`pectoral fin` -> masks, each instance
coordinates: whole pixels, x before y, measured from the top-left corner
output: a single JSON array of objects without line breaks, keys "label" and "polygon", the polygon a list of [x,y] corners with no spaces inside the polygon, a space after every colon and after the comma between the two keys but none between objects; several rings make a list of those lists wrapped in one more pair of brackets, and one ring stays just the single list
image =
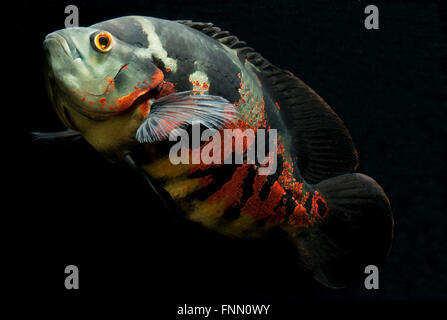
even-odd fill
[{"label": "pectoral fin", "polygon": [[142,143],[159,141],[167,139],[172,131],[176,129],[183,128],[198,122],[211,129],[222,129],[237,119],[237,113],[233,105],[223,97],[205,94],[199,94],[194,91],[184,91],[165,96],[157,100],[152,104],[150,112],[138,129],[136,135],[137,140]]},{"label": "pectoral fin", "polygon": [[68,129],[64,131],[54,132],[32,132],[32,140],[34,141],[46,143],[51,144],[61,143],[65,143],[75,141],[81,138],[82,138],[80,132],[70,129]]}]

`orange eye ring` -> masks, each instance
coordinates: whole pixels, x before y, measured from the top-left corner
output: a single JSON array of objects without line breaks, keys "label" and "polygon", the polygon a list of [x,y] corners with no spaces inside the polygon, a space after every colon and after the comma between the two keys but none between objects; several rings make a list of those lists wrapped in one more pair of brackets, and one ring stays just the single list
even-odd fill
[{"label": "orange eye ring", "polygon": [[113,38],[111,34],[107,32],[99,32],[95,37],[93,43],[94,41],[95,48],[99,51],[104,53],[108,52],[112,49],[113,45]]}]

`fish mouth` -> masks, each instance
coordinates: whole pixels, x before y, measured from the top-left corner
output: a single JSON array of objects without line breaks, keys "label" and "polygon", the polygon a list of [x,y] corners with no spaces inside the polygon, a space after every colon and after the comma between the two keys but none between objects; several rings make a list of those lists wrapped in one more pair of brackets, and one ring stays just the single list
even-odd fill
[{"label": "fish mouth", "polygon": [[73,130],[76,130],[74,123],[69,114],[67,105],[59,99],[60,95],[60,90],[55,79],[54,70],[50,66],[46,60],[44,63],[44,68],[45,72],[44,77],[45,85],[49,100],[58,117],[65,126]]},{"label": "fish mouth", "polygon": [[59,33],[57,32],[53,32],[45,37],[44,42],[44,46],[48,43],[52,41],[56,41],[60,46],[68,57],[72,59],[79,57],[79,55],[76,48],[72,42]]}]

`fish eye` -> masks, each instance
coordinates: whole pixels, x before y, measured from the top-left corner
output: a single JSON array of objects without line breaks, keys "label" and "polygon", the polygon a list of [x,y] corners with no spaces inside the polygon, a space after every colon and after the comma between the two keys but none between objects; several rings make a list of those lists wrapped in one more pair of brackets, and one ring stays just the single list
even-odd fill
[{"label": "fish eye", "polygon": [[104,53],[108,52],[112,49],[113,45],[113,38],[111,34],[107,32],[103,31],[105,32],[100,32],[96,34],[93,40],[93,44],[95,49],[99,51]]}]

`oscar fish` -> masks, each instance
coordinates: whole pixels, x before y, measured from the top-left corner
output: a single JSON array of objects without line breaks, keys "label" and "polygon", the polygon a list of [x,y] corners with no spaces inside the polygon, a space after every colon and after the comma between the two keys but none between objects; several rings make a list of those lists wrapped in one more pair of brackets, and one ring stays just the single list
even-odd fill
[{"label": "oscar fish", "polygon": [[[244,42],[210,23],[187,21],[170,21],[151,17],[127,16],[84,27],[67,28],[50,33],[44,40],[45,62],[45,79],[50,99],[58,116],[69,131],[45,135],[49,139],[79,134],[111,163],[126,163],[142,174],[166,205],[174,204],[179,215],[230,237],[247,238],[261,237],[272,230],[278,230],[296,246],[299,259],[312,272],[318,281],[330,287],[344,287],[358,277],[367,265],[382,263],[389,252],[393,235],[393,220],[389,200],[376,180],[358,172],[358,155],[350,134],[342,121],[330,106],[306,84],[290,72],[275,66]],[[261,174],[267,163],[245,160],[241,163],[173,163],[169,155],[174,142],[169,139],[171,133],[182,128],[189,130],[195,122],[220,134],[227,129],[257,132],[276,133],[274,149],[266,149],[275,164],[269,174]],[[257,138],[245,140],[243,153],[256,144]],[[227,151],[222,158],[235,152],[234,139],[232,145],[221,147]],[[191,156],[194,147],[187,150]],[[205,141],[198,149],[207,146]]]}]

